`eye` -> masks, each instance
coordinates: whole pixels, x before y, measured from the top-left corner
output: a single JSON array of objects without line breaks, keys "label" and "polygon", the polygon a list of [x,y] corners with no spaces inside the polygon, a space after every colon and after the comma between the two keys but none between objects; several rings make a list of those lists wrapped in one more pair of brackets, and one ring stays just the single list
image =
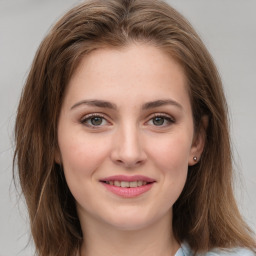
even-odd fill
[{"label": "eye", "polygon": [[109,123],[102,115],[96,114],[88,114],[90,115],[86,115],[81,121],[81,123],[89,127],[95,128],[104,126],[108,124]]},{"label": "eye", "polygon": [[173,122],[174,124],[174,119],[171,117],[167,115],[163,114],[155,114],[154,117],[149,120],[148,123],[150,125],[161,127],[165,127],[172,124]]},{"label": "eye", "polygon": [[154,117],[152,120],[153,124],[157,126],[160,126],[164,124],[165,120],[165,118],[163,117]]}]

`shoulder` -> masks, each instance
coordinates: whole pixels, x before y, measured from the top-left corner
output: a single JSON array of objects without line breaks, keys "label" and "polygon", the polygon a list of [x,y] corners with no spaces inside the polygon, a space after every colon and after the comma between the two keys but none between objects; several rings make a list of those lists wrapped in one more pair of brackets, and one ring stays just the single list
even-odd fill
[{"label": "shoulder", "polygon": [[242,248],[232,248],[234,249],[230,249],[224,250],[216,249],[212,251],[207,253],[206,256],[256,256],[256,254],[250,250]]},{"label": "shoulder", "polygon": [[[195,256],[256,256],[256,254],[252,251],[248,249],[242,248],[223,249],[217,249],[217,248],[215,249],[210,251],[205,254],[198,254]],[[194,256],[193,252],[192,251],[187,243],[182,243],[181,247],[183,252],[183,255],[186,256]]]},{"label": "shoulder", "polygon": [[232,249],[218,249],[212,250],[212,251],[207,253],[206,256],[256,256],[256,254],[250,250],[249,249],[241,248],[234,248]]}]

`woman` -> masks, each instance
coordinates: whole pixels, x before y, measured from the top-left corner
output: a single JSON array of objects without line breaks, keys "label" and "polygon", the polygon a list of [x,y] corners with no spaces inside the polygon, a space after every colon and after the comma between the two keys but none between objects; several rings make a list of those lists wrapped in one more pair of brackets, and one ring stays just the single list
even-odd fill
[{"label": "woman", "polygon": [[226,104],[220,79],[211,57],[196,33],[182,16],[164,2],[152,0],[95,0],[81,4],[70,11],[55,25],[39,47],[25,86],[19,105],[16,123],[16,153],[20,182],[28,206],[32,233],[38,255],[46,256],[57,255],[164,255],[186,256],[195,254],[218,255],[253,255],[256,245],[251,231],[240,216],[232,191],[232,169]]}]

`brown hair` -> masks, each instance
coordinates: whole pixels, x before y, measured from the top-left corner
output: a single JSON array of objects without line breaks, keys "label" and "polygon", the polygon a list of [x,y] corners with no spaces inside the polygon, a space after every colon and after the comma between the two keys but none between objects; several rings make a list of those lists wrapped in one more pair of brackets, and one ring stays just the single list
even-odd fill
[{"label": "brown hair", "polygon": [[239,246],[253,249],[256,245],[250,230],[241,217],[234,198],[232,186],[232,164],[227,115],[227,108],[221,82],[218,73],[210,55],[194,30],[186,20],[176,11],[164,2],[156,0],[93,0],[79,5],[68,12],[51,30],[41,44],[37,52],[25,85],[19,104],[15,128],[16,148],[14,160],[17,160],[20,184],[26,200],[30,218],[32,234],[36,247],[39,256],[65,256],[75,255],[82,241],[82,233],[76,210],[75,201],[66,183],[61,167],[55,163],[54,156],[58,148],[57,133],[58,119],[66,87],[71,77],[83,56],[95,49],[106,46],[117,47],[122,47],[133,41],[149,43],[158,47],[169,53],[179,61],[183,67],[186,74],[193,112],[195,127],[198,131],[203,116],[208,115],[209,122],[206,134],[206,145],[200,161],[197,165],[190,167],[188,177],[183,191],[173,208],[173,229],[176,239],[181,242],[185,240],[195,252],[204,252],[215,247],[229,248]]}]

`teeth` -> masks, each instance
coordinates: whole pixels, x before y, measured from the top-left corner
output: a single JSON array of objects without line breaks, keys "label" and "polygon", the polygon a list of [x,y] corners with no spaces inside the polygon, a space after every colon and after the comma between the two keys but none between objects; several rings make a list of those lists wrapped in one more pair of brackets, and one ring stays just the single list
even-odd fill
[{"label": "teeth", "polygon": [[133,188],[141,186],[145,185],[148,183],[145,181],[134,181],[130,182],[126,181],[107,181],[106,183],[110,185],[112,185],[120,187],[128,188],[130,188],[128,187]]},{"label": "teeth", "polygon": [[121,186],[120,181],[114,181],[114,185],[117,186],[121,187],[119,186]]},{"label": "teeth", "polygon": [[138,185],[137,181],[132,181],[134,182],[130,182],[129,186],[130,184],[130,187],[137,187]]},{"label": "teeth", "polygon": [[129,187],[129,182],[123,181],[121,181],[121,187]]}]

